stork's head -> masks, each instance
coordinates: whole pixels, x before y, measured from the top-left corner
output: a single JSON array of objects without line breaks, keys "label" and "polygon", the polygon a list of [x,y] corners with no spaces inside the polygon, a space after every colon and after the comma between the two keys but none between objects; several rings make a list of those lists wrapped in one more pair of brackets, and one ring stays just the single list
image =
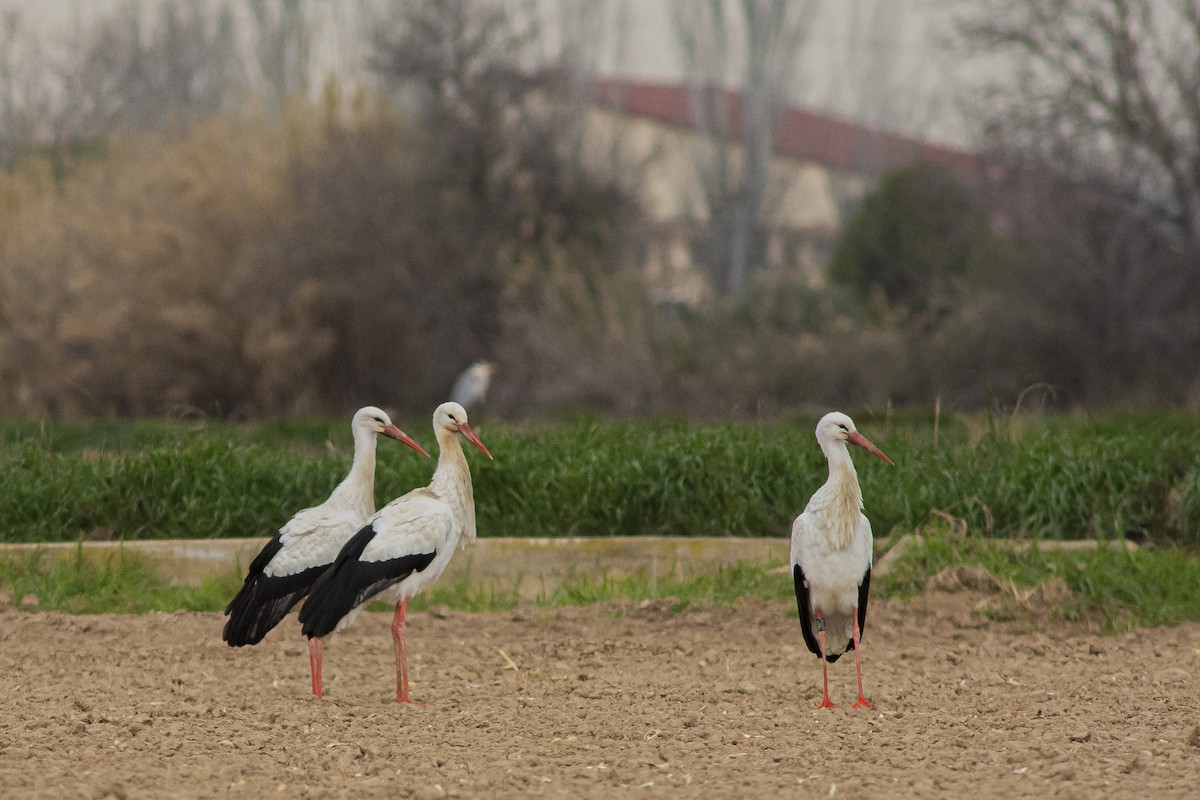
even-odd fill
[{"label": "stork's head", "polygon": [[368,406],[360,409],[356,412],[352,420],[352,428],[356,433],[361,431],[371,435],[383,435],[401,442],[425,456],[430,457],[428,453],[416,442],[394,424],[385,412],[375,406]]},{"label": "stork's head", "polygon": [[440,405],[434,412],[433,420],[434,430],[440,434],[444,431],[460,434],[474,445],[490,459],[493,458],[490,453],[469,425],[466,409],[457,402],[447,402]]},{"label": "stork's head", "polygon": [[815,433],[817,439],[823,448],[829,444],[842,443],[848,443],[861,447],[887,463],[894,465],[893,461],[863,435],[858,432],[854,422],[849,416],[841,412],[830,412],[822,417],[818,422]]}]

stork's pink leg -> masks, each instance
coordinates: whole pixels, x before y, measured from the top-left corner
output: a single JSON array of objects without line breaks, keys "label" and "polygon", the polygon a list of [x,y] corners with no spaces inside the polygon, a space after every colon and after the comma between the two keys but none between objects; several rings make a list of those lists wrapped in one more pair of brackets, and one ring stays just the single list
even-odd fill
[{"label": "stork's pink leg", "polygon": [[322,681],[322,643],[320,637],[310,637],[309,642],[310,668],[311,674],[313,694],[319,699],[323,697]]},{"label": "stork's pink leg", "polygon": [[818,631],[817,633],[820,647],[823,672],[823,701],[818,708],[833,708],[835,706],[830,697],[828,690],[828,663],[826,659],[826,631],[821,611],[818,608],[815,612],[818,623]]},{"label": "stork's pink leg", "polygon": [[406,633],[406,623],[405,618],[407,598],[396,605],[392,628],[397,670],[397,702],[423,706],[423,704],[415,703],[411,698],[409,694],[405,639]]},{"label": "stork's pink leg", "polygon": [[858,700],[852,705],[856,708],[867,707],[873,706],[864,695],[863,685],[859,655],[860,639],[861,636],[857,616],[857,609],[855,606],[852,610],[852,626],[854,651],[858,689]]}]

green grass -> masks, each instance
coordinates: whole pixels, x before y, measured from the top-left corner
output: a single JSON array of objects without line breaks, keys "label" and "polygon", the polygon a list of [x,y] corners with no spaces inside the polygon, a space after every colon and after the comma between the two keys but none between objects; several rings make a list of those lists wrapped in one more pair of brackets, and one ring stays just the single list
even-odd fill
[{"label": "green grass", "polygon": [[[1136,533],[1161,542],[1200,546],[1200,417],[1179,413],[1003,419],[968,417],[942,419],[935,448],[931,423],[912,412],[889,419],[857,414],[861,429],[898,462],[894,469],[855,450],[867,510],[877,535],[913,530],[938,510],[962,518],[974,534],[1029,538],[1110,537]],[[71,541],[81,538],[196,538],[269,535],[297,509],[320,502],[344,475],[351,453],[345,422],[304,420],[237,425],[206,422],[7,423],[0,426],[0,533],[6,541]],[[481,536],[565,535],[783,535],[827,473],[812,434],[813,419],[769,426],[658,421],[610,424],[587,420],[539,426],[481,422],[477,427],[497,460],[489,462],[469,448]],[[380,443],[376,493],[381,503],[427,481],[434,464],[391,442]],[[404,427],[432,449],[428,422],[405,422]]]},{"label": "green grass", "polygon": [[[677,611],[690,606],[728,605],[744,597],[772,600],[794,598],[790,578],[769,573],[775,565],[766,566],[739,564],[683,578],[653,576],[643,572],[617,577],[605,574],[598,578],[582,575],[570,577],[551,589],[540,592],[531,602],[540,607],[580,606],[616,600],[641,601],[669,601],[671,609]],[[414,599],[411,606],[418,610],[440,605],[466,611],[490,611],[511,610],[522,603],[516,588],[481,587],[464,578],[436,585]],[[372,610],[386,610],[384,606],[375,603]]]},{"label": "green grass", "polygon": [[[1046,627],[1058,620],[1098,619],[1108,632],[1200,620],[1200,557],[1176,548],[1142,549],[1129,553],[1115,547],[1091,551],[1030,550],[1021,554],[993,541],[934,534],[906,553],[893,572],[875,581],[873,598],[910,598],[920,592],[930,577],[946,567],[962,564],[982,566],[1008,584],[1022,589],[1035,587],[1054,577],[1062,578],[1074,593],[1067,601],[1052,608],[1032,608]],[[639,574],[623,577],[574,577],[526,602],[521,600],[515,588],[481,584],[462,579],[440,582],[412,601],[413,611],[438,606],[474,612],[507,611],[526,603],[549,608],[615,601],[664,601],[673,612],[691,606],[729,605],[744,597],[777,602],[790,614],[794,597],[790,575],[772,572],[774,565],[742,565],[676,579]],[[135,555],[120,553],[97,565],[77,556],[47,568],[35,554],[0,564],[0,591],[10,592],[13,605],[29,594],[37,595],[40,609],[82,613],[143,613],[147,611],[221,611],[241,583],[233,573],[223,580],[208,580],[200,587],[174,587],[162,582]],[[372,603],[371,610],[386,611],[389,607]]]},{"label": "green grass", "polygon": [[1174,547],[1127,551],[1113,542],[1096,550],[1071,551],[1039,549],[1036,544],[1022,553],[995,541],[977,537],[959,538],[942,533],[929,536],[901,556],[895,569],[878,582],[882,595],[909,599],[921,591],[931,577],[946,567],[963,564],[983,567],[1006,584],[1023,589],[1039,586],[1054,578],[1063,579],[1073,596],[1059,607],[1032,610],[1043,614],[1046,624],[1058,618],[1073,621],[1085,616],[1101,619],[1110,632],[1140,626],[1172,625],[1187,621],[1200,621],[1200,555]]},{"label": "green grass", "polygon": [[81,551],[77,551],[75,558],[47,564],[39,553],[33,552],[0,563],[0,589],[11,594],[11,602],[16,606],[28,595],[36,596],[40,609],[82,614],[107,613],[145,613],[151,611],[172,612],[178,610],[209,611],[222,609],[242,582],[233,575],[223,580],[207,579],[199,586],[172,586],[156,577],[135,554],[120,552],[111,555],[101,564],[84,558]]},{"label": "green grass", "polygon": [[[36,551],[0,564],[0,591],[8,592],[15,606],[28,594],[38,597],[38,609],[80,613],[144,613],[150,611],[221,611],[240,586],[242,580],[233,573],[223,579],[206,579],[200,587],[170,586],[159,578],[135,553],[119,552],[96,564],[77,551],[75,558],[49,563]],[[739,565],[685,578],[654,578],[640,573],[628,577],[592,579],[586,575],[569,579],[529,601],[540,607],[579,606],[614,600],[668,600],[675,611],[691,605],[727,605],[742,597],[776,599],[792,597],[790,578],[769,574],[769,567]],[[457,610],[480,612],[512,610],[523,603],[515,587],[483,586],[461,578],[438,583],[411,601],[412,610],[424,610],[440,605]],[[385,611],[391,607],[373,602],[368,610]]]}]

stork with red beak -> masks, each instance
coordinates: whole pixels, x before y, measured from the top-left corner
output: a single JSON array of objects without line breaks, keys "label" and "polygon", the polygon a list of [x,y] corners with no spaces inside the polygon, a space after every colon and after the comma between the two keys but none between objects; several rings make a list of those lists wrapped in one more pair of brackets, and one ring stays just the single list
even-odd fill
[{"label": "stork with red beak", "polygon": [[833,708],[828,689],[828,665],[850,649],[854,651],[859,697],[853,707],[871,706],[864,693],[859,655],[860,641],[865,624],[871,572],[873,539],[869,521],[862,512],[863,502],[856,471],[846,445],[853,444],[866,450],[889,464],[895,463],[857,430],[852,418],[840,412],[830,412],[817,423],[815,435],[828,461],[829,479],[815,492],[804,510],[793,523],[791,537],[791,561],[797,604],[804,640],[810,651],[822,659],[823,698],[820,708]]},{"label": "stork with red beak", "polygon": [[384,436],[397,440],[427,457],[425,450],[394,424],[385,412],[373,405],[358,410],[352,419],[354,455],[349,473],[323,504],[297,512],[268,542],[251,562],[242,587],[225,609],[227,619],[222,634],[223,640],[235,647],[258,644],[309,591],[320,575],[332,564],[342,547],[375,511],[374,484],[377,436]]},{"label": "stork with red beak", "polygon": [[322,697],[322,638],[350,626],[366,603],[374,599],[395,604],[392,631],[397,673],[397,703],[413,703],[409,692],[406,653],[406,609],[408,600],[438,578],[458,548],[476,540],[476,527],[471,474],[459,437],[466,439],[491,460],[490,453],[468,423],[467,412],[457,403],[447,402],[435,409],[433,424],[440,450],[438,464],[429,486],[415,489],[396,499],[372,516],[345,544],[331,567],[318,579],[298,616],[309,642],[314,695]]}]

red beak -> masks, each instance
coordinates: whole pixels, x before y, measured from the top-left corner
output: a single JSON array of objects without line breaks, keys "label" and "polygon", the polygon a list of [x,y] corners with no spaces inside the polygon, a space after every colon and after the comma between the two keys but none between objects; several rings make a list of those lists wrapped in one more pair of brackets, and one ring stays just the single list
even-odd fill
[{"label": "red beak", "polygon": [[894,466],[894,462],[875,445],[859,432],[853,431],[848,434],[847,441],[866,450],[885,462]]},{"label": "red beak", "polygon": [[464,423],[459,423],[458,430],[465,438],[473,444],[490,459],[494,461],[494,458],[468,424]]},{"label": "red beak", "polygon": [[383,429],[382,434],[401,442],[428,458],[429,454],[416,442],[394,424],[389,424]]}]

